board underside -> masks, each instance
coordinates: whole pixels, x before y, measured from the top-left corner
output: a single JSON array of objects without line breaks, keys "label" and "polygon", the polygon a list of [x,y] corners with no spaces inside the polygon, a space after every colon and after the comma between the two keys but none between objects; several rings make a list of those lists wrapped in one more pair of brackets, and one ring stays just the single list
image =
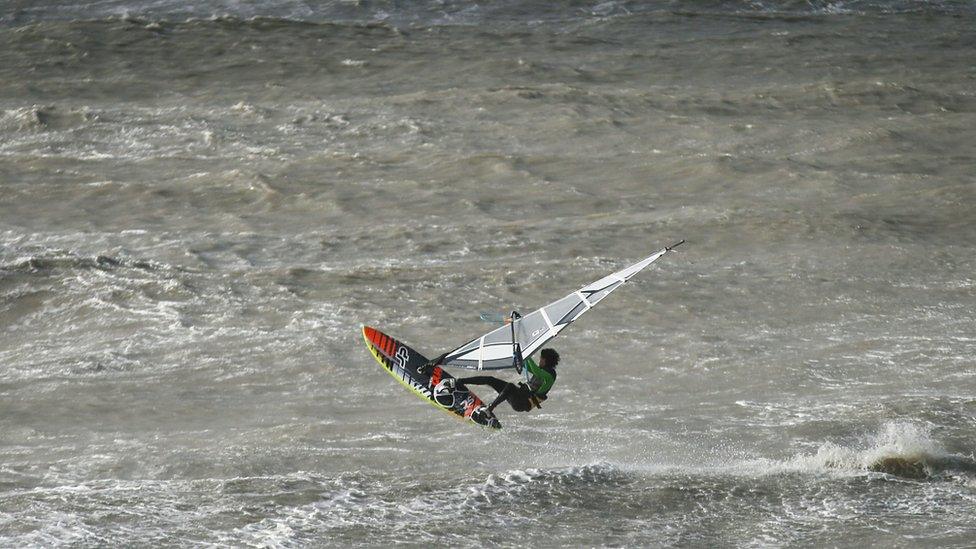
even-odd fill
[{"label": "board underside", "polygon": [[484,404],[475,394],[463,386],[457,386],[452,393],[435,397],[433,389],[441,380],[454,377],[439,366],[435,366],[426,371],[423,367],[427,364],[428,359],[405,344],[371,327],[363,326],[363,334],[367,347],[380,365],[393,377],[409,390],[430,404],[462,420],[467,421],[486,427],[499,429],[502,427],[493,414],[476,418],[471,413]]}]

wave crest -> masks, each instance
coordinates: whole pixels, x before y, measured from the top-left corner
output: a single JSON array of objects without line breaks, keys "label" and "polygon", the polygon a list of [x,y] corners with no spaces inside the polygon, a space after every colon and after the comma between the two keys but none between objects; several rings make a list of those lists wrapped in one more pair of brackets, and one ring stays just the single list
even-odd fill
[{"label": "wave crest", "polygon": [[829,442],[821,446],[816,454],[796,457],[786,464],[787,468],[805,470],[824,470],[880,473],[897,477],[913,479],[935,479],[964,473],[976,473],[976,462],[973,458],[951,454],[937,441],[933,439],[930,426],[907,422],[889,422],[884,424],[878,432],[866,438],[862,445],[844,446]]}]

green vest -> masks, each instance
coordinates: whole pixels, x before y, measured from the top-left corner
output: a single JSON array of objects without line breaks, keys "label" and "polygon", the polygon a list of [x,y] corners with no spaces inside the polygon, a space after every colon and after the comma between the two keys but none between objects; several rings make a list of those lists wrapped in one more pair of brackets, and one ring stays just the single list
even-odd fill
[{"label": "green vest", "polygon": [[530,356],[524,360],[524,366],[531,375],[528,384],[530,389],[537,395],[544,397],[548,393],[555,381],[556,377],[555,373],[546,370],[538,366]]}]

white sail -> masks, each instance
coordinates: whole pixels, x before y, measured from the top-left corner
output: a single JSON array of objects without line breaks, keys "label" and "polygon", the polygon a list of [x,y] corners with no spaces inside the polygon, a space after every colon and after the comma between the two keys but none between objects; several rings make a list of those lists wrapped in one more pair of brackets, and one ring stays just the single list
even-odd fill
[{"label": "white sail", "polygon": [[[632,277],[669,251],[685,241],[682,240],[626,268],[610,274],[566,296],[514,321],[515,340],[519,343],[524,357],[529,357],[579,317]],[[505,325],[448,352],[439,363],[443,366],[481,370],[514,368],[512,326]]]}]

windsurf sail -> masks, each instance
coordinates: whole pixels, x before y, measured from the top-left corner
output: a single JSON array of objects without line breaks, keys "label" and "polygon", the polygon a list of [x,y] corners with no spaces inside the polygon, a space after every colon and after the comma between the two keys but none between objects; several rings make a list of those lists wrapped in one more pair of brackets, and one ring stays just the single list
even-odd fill
[{"label": "windsurf sail", "polygon": [[514,348],[517,343],[523,357],[529,357],[573,322],[632,277],[662,256],[684,242],[684,239],[655,253],[630,266],[606,276],[552,303],[514,320],[511,325],[502,326],[447,353],[438,363],[442,366],[481,370],[514,368],[515,364]]}]

